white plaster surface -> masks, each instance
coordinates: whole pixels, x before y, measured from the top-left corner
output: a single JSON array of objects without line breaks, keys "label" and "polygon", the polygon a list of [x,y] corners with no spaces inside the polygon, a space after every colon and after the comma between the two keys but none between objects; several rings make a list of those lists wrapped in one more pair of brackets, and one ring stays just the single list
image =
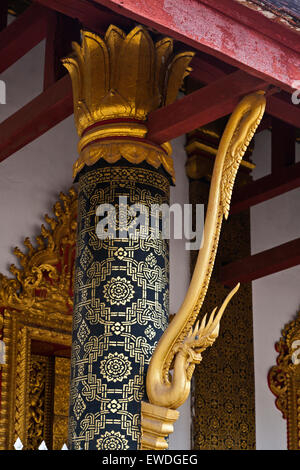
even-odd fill
[{"label": "white plaster surface", "polygon": [[[268,388],[267,376],[271,367],[276,364],[277,354],[274,347],[281,335],[282,330],[286,324],[295,318],[300,306],[300,265],[296,267],[253,281],[253,306],[254,340],[255,380],[256,421],[256,445],[258,450],[287,449],[286,421],[282,418],[281,412],[275,407],[275,397]],[[251,238],[252,254],[260,252],[300,237],[300,189],[296,189],[287,193],[255,206],[251,208]],[[269,173],[271,169],[271,155],[270,134],[267,130],[256,136],[256,144],[253,159],[257,166],[254,172],[255,180]],[[299,147],[297,147],[297,160],[299,160]]]},{"label": "white plaster surface", "polygon": [[[185,249],[185,240],[171,240],[170,241],[170,312],[173,314],[177,312],[185,296],[189,285],[190,271],[190,252]],[[189,204],[189,199],[188,180],[185,170],[186,154],[184,148],[185,140],[185,136],[181,136],[173,141],[172,140],[174,164],[176,176],[176,186],[171,188],[170,203]],[[178,420],[174,427],[174,433],[170,435],[169,442],[169,450],[186,450],[190,449],[190,430],[191,416],[190,397],[179,409],[180,415]]]}]

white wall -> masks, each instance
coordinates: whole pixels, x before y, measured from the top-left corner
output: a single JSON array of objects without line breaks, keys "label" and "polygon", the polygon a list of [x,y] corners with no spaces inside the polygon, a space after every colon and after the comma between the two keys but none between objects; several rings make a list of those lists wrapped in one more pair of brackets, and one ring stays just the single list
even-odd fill
[{"label": "white wall", "polygon": [[[186,294],[189,285],[190,273],[190,252],[185,249],[186,240],[171,240],[170,241],[170,313],[175,314],[178,310]],[[185,171],[186,153],[184,148],[185,142],[185,136],[182,136],[172,141],[174,165],[176,176],[176,186],[171,188],[170,203],[189,204],[189,183]],[[191,414],[190,397],[179,409],[180,415],[178,420],[174,426],[174,434],[170,435],[169,444],[169,449],[174,450],[186,450],[190,449],[190,436]]]},{"label": "white wall", "polygon": [[[275,344],[280,338],[282,330],[286,324],[295,318],[300,306],[300,265],[293,268],[253,281],[254,348],[255,375],[256,425],[257,450],[279,449],[287,449],[286,421],[282,417],[281,413],[275,406],[275,397],[268,388],[267,377],[269,369],[276,364],[277,353],[274,348]],[[251,208],[251,239],[252,255],[299,237],[300,233],[300,189],[296,189]],[[255,150],[252,159],[257,166],[253,173],[254,179],[262,177],[271,172],[271,139],[270,132],[265,131],[256,136]]]},{"label": "white wall", "polygon": [[[76,158],[77,152],[77,136],[72,115],[48,132],[7,159],[0,163],[0,215],[1,225],[0,248],[0,272],[7,274],[9,265],[17,261],[11,250],[16,246],[22,248],[23,239],[27,236],[34,236],[40,234],[40,226],[44,222],[43,217],[46,212],[50,213],[61,191],[66,192],[72,186],[72,165]],[[0,77],[6,84],[7,97],[5,105],[0,104],[0,118],[1,122],[40,93],[43,87],[44,47],[44,43],[40,43],[25,56],[3,73]]]}]

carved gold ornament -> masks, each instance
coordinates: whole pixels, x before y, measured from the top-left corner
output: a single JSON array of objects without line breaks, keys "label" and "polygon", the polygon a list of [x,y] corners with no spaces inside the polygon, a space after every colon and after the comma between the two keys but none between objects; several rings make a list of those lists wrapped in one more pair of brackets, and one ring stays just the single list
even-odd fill
[{"label": "carved gold ornament", "polygon": [[[2,336],[5,346],[5,363],[2,367],[0,422],[0,449],[12,449],[15,441],[19,436],[25,448],[33,448],[46,425],[42,409],[45,405],[44,389],[45,385],[44,379],[47,375],[41,359],[36,359],[32,353],[32,345],[36,342],[50,345],[59,350],[71,347],[72,314],[73,308],[73,278],[77,220],[77,194],[72,188],[67,195],[61,194],[60,199],[54,206],[54,217],[45,216],[48,229],[42,224],[41,235],[36,237],[36,244],[32,244],[27,237],[24,242],[28,252],[24,253],[16,247],[14,251],[19,260],[20,267],[11,266],[10,270],[14,275],[13,279],[0,274],[0,312]],[[56,430],[52,432],[54,439]],[[58,392],[56,403],[60,396]],[[61,435],[61,429],[57,434]]]},{"label": "carved gold ornament", "polygon": [[118,27],[110,25],[103,40],[96,34],[82,30],[82,45],[73,42],[73,54],[62,61],[72,78],[75,122],[80,139],[78,147],[79,157],[73,168],[74,178],[85,164],[92,165],[101,158],[111,164],[123,157],[132,163],[147,162],[157,168],[162,165],[174,179],[174,174],[170,144],[158,146],[146,140],[147,132],[146,120],[149,113],[159,107],[172,103],[176,98],[183,79],[190,72],[189,64],[194,54],[192,51],[173,55],[173,40],[169,38],[154,43],[146,29],[138,25],[127,35]]},{"label": "carved gold ornament", "polygon": [[68,195],[60,194],[61,202],[57,202],[54,207],[55,219],[46,215],[45,220],[49,227],[41,226],[41,235],[36,237],[36,245],[35,247],[27,237],[23,242],[28,252],[24,254],[18,247],[13,250],[19,261],[21,268],[11,265],[10,270],[14,276],[13,280],[0,273],[0,307],[3,306],[21,310],[29,316],[33,315],[43,317],[48,311],[52,318],[57,318],[59,326],[59,318],[65,315],[64,319],[68,318],[71,323],[73,303],[70,298],[73,282],[73,265],[71,261],[74,256],[77,222],[76,218],[77,210],[77,195],[74,189],[71,189]]},{"label": "carved gold ornament", "polygon": [[[204,241],[199,253],[191,282],[185,298],[180,308],[161,338],[156,348],[149,365],[146,382],[147,395],[150,403],[145,414],[142,406],[142,436],[141,449],[150,449],[162,448],[162,436],[158,431],[164,423],[163,419],[152,419],[152,431],[148,424],[149,408],[153,407],[153,416],[163,414],[163,409],[175,410],[184,403],[189,394],[192,376],[196,364],[202,361],[202,353],[207,347],[212,345],[218,336],[220,320],[228,303],[239,288],[239,284],[229,293],[219,311],[214,310],[207,321],[205,315],[201,322],[194,324],[203,303],[210,281],[217,249],[223,217],[227,220],[234,182],[241,160],[263,116],[266,103],[264,92],[258,92],[247,96],[241,101],[232,114],[222,136],[216,158],[212,177],[203,237]],[[167,448],[166,441],[163,447]],[[156,427],[156,434],[153,431]],[[156,435],[158,439],[152,437]]]},{"label": "carved gold ornament", "polygon": [[287,420],[287,442],[289,450],[300,450],[300,312],[297,319],[285,326],[280,339],[276,344],[276,349],[279,354],[277,360],[277,364],[270,369],[268,376],[269,387],[276,397],[275,403],[277,407],[282,413],[283,418]]}]

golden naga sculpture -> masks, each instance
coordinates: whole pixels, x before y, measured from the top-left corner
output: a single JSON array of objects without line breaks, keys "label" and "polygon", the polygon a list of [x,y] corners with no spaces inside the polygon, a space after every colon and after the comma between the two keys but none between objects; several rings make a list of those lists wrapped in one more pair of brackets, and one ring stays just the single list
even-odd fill
[{"label": "golden naga sculpture", "polygon": [[147,131],[146,120],[150,112],[175,101],[183,79],[190,71],[189,64],[194,54],[192,51],[173,55],[173,39],[165,38],[154,44],[147,30],[141,26],[137,26],[127,36],[120,28],[110,25],[103,40],[97,35],[87,31],[82,31],[82,45],[73,42],[73,55],[63,60],[64,65],[70,73],[73,87],[74,115],[78,133],[80,140],[78,146],[79,157],[73,168],[73,176],[76,176],[85,164],[92,165],[101,158],[110,163],[114,163],[122,157],[132,163],[139,163],[145,160],[157,169],[161,164],[174,180],[174,173],[170,144],[166,143],[160,146],[146,140]]},{"label": "golden naga sculpture", "polygon": [[149,365],[146,382],[147,395],[150,403],[142,402],[142,432],[141,449],[166,449],[168,445],[164,438],[173,430],[173,422],[177,420],[179,413],[175,410],[183,404],[189,395],[192,376],[196,364],[200,363],[202,359],[202,352],[214,343],[219,333],[220,320],[228,303],[239,288],[238,284],[229,294],[217,314],[214,310],[207,322],[205,314],[201,323],[194,324],[203,303],[208,287],[214,264],[219,239],[223,216],[227,219],[229,212],[231,196],[236,175],[243,156],[263,116],[266,102],[263,90],[243,98],[231,116],[221,139],[214,166],[203,236],[203,244],[199,252],[191,282],[185,298],[180,308],[161,338],[156,348]]}]

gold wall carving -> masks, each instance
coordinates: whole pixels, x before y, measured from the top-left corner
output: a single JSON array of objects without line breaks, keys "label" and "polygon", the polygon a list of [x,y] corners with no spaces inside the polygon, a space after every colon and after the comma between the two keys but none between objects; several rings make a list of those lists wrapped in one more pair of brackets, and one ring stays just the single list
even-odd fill
[{"label": "gold wall carving", "polygon": [[[48,226],[42,225],[41,235],[37,236],[35,246],[26,237],[24,244],[28,251],[24,253],[17,248],[13,251],[19,260],[20,267],[12,265],[10,269],[15,277],[9,278],[0,274],[0,291],[1,333],[5,346],[5,363],[2,367],[0,423],[0,449],[12,449],[16,438],[20,438],[25,449],[34,447],[36,443],[32,434],[41,433],[42,409],[47,412],[49,406],[50,366],[45,359],[40,358],[40,366],[34,353],[34,344],[50,345],[53,351],[70,348],[73,304],[73,278],[77,219],[77,195],[73,187],[67,195],[61,194],[60,199],[54,206],[54,217],[45,216],[45,221]],[[52,433],[49,423],[43,418],[43,432],[46,441]]]},{"label": "gold wall carving", "polygon": [[280,339],[276,344],[276,350],[279,354],[277,358],[277,364],[272,367],[269,372],[268,377],[269,386],[271,390],[276,397],[275,403],[277,407],[282,413],[283,418],[287,420],[287,445],[289,450],[300,450],[300,312],[296,319],[285,326]]},{"label": "gold wall carving", "polygon": [[70,358],[56,357],[55,356],[54,377],[53,423],[53,450],[60,450],[64,444],[68,442],[68,428],[69,406],[70,382]]},{"label": "gold wall carving", "polygon": [[28,388],[29,386],[28,398],[29,412],[27,432],[27,450],[36,450],[44,439],[48,449],[51,447],[51,419],[52,371],[52,357],[31,354],[30,360],[29,381]]}]

